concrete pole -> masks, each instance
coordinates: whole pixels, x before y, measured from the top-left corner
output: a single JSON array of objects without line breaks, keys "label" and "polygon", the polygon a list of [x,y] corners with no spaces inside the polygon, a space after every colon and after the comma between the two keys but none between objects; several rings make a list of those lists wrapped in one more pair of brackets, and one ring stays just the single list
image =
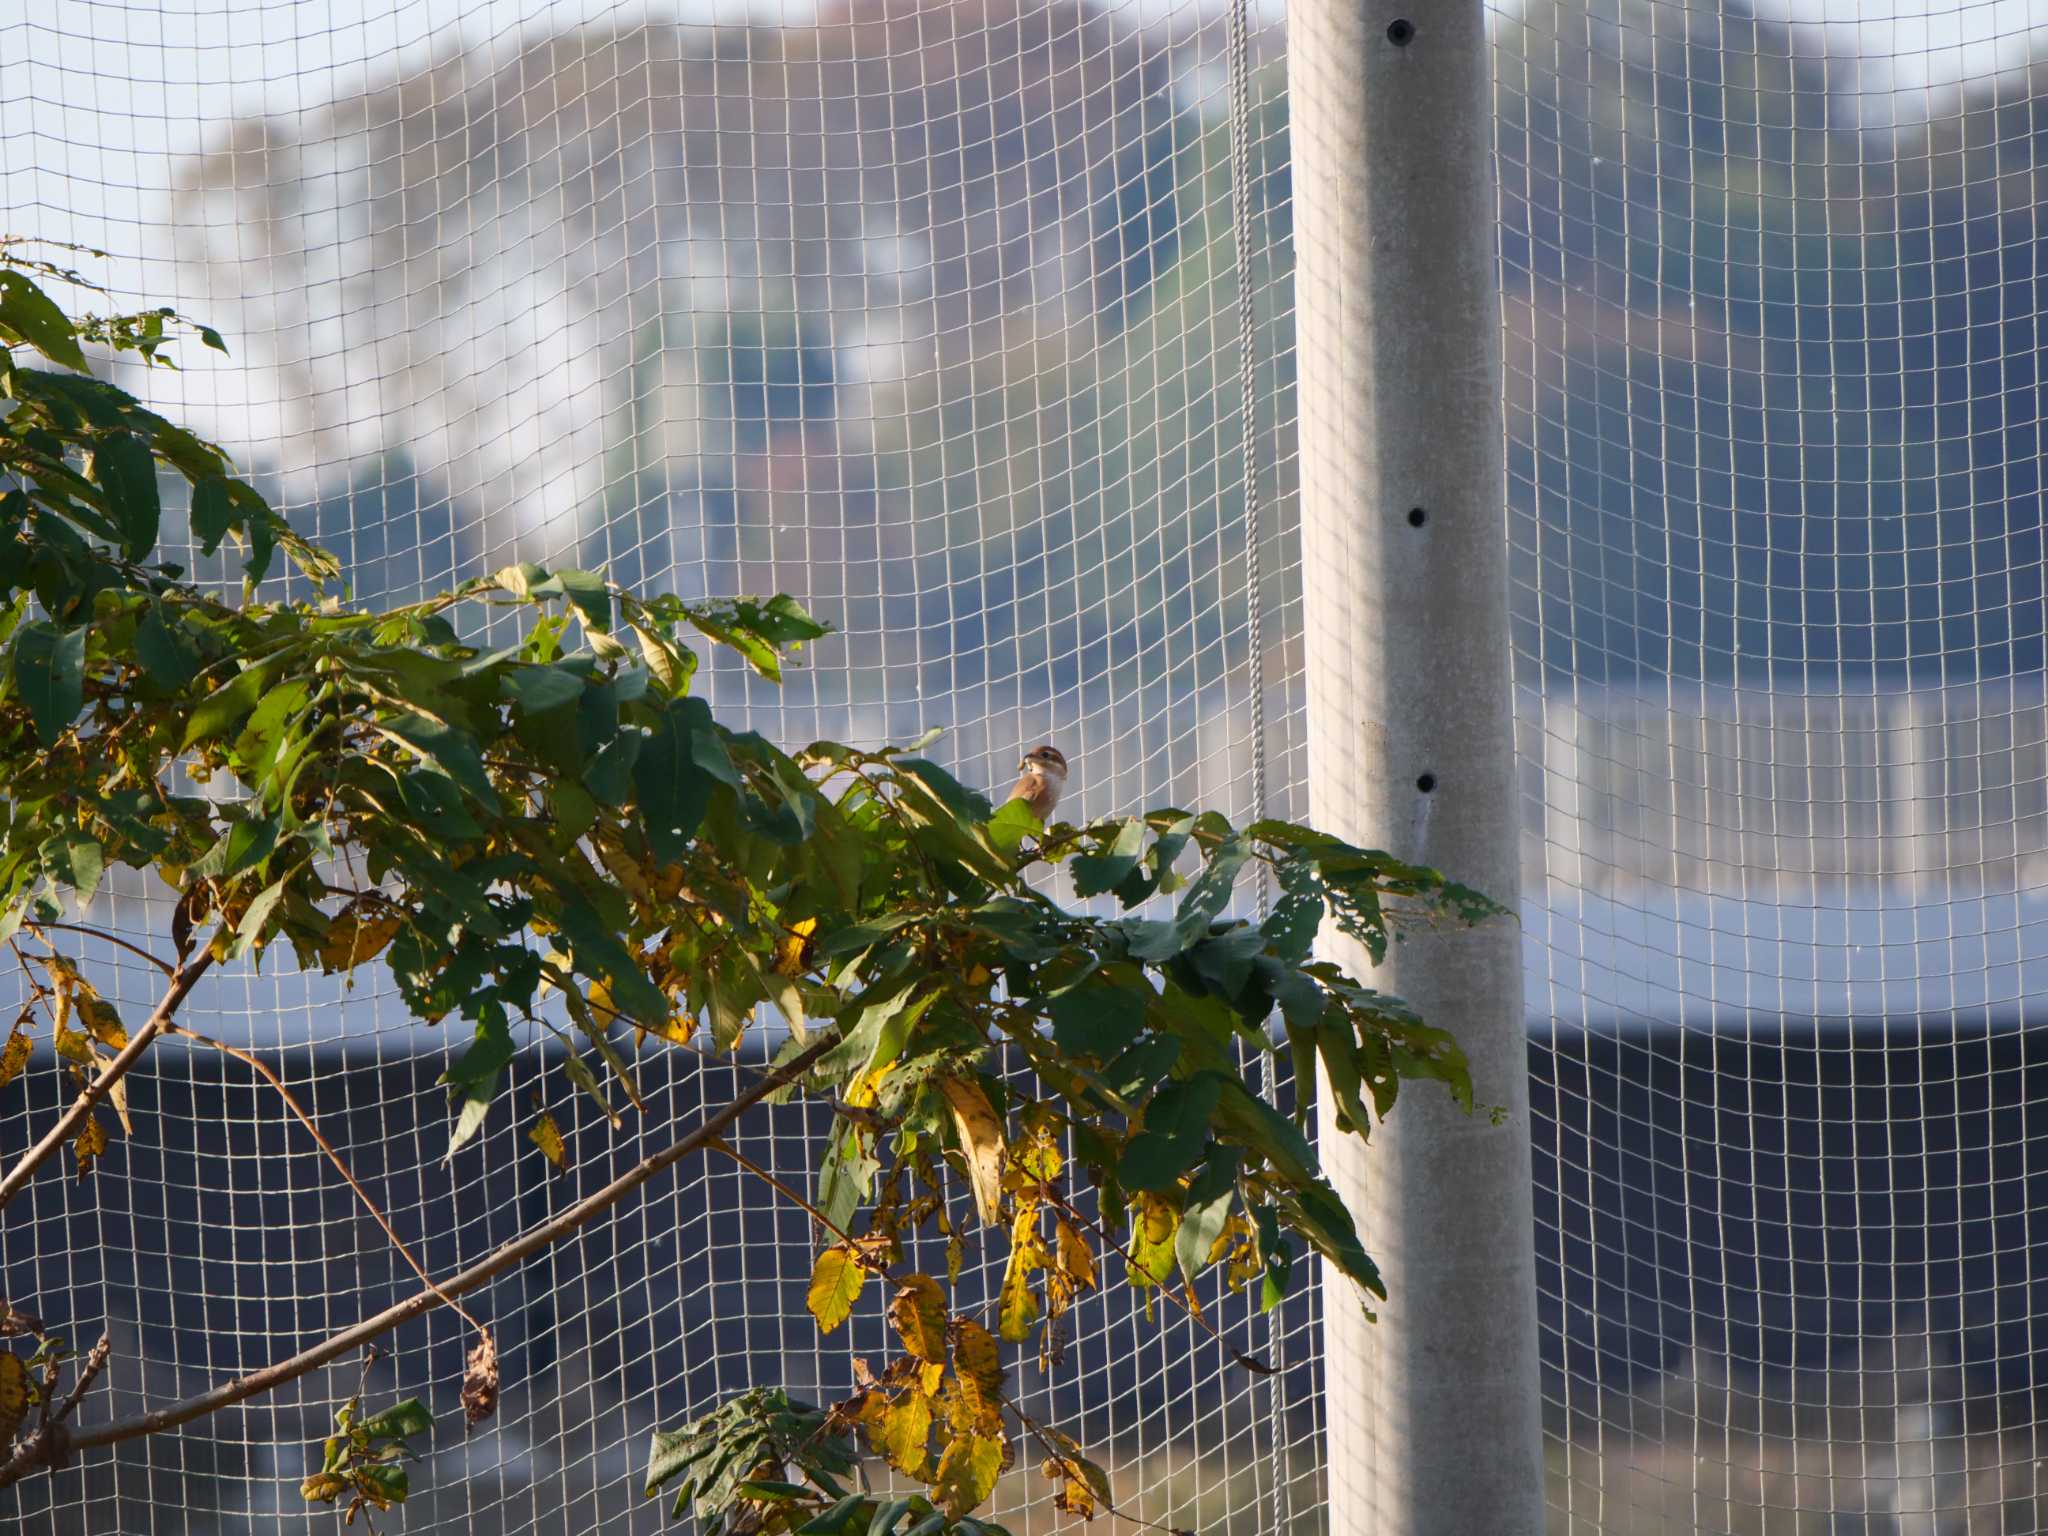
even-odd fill
[{"label": "concrete pole", "polygon": [[[1311,807],[1316,825],[1441,870],[1506,902],[1517,892],[1518,855],[1509,658],[1489,49],[1481,0],[1290,0],[1289,35]],[[1325,1168],[1355,1210],[1392,1295],[1370,1325],[1349,1282],[1330,1273],[1325,1297],[1331,1512],[1333,1536],[1540,1536],[1543,1514],[1526,1050],[1517,927],[1500,920],[1481,929],[1416,936],[1397,946],[1375,981],[1457,1035],[1471,1059],[1480,1112],[1467,1118],[1434,1089],[1416,1088],[1366,1147],[1324,1125]],[[1336,954],[1358,974],[1370,963],[1349,946]],[[1491,1124],[1485,1106],[1504,1106],[1508,1123]]]}]

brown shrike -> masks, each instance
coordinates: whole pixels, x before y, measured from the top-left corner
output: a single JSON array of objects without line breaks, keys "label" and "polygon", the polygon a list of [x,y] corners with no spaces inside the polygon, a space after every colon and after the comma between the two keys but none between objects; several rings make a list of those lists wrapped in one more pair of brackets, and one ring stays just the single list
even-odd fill
[{"label": "brown shrike", "polygon": [[1041,745],[1027,753],[1020,764],[1021,775],[1006,799],[1024,801],[1041,823],[1049,823],[1066,781],[1068,769],[1064,756],[1052,745]]}]

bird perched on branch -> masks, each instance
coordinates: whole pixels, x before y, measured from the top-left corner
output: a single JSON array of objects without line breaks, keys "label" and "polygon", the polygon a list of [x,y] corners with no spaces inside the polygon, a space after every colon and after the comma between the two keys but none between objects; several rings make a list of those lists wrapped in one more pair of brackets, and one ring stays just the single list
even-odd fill
[{"label": "bird perched on branch", "polygon": [[1065,757],[1052,745],[1042,745],[1031,750],[1020,762],[1020,777],[1006,799],[1024,801],[1041,823],[1049,823],[1066,781],[1068,766]]}]

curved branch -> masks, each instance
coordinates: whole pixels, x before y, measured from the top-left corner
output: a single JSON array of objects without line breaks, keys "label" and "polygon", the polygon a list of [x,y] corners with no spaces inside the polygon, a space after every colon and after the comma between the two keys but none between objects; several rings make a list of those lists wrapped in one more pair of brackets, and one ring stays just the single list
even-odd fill
[{"label": "curved branch", "polygon": [[[169,1429],[270,1391],[327,1364],[396,1327],[482,1285],[574,1231],[689,1154],[715,1142],[754,1104],[798,1077],[838,1041],[824,1037],[715,1113],[688,1135],[642,1161],[609,1184],[432,1289],[423,1290],[289,1358],[165,1408],[69,1434],[68,1450],[115,1444]],[[0,1466],[0,1488],[12,1483],[40,1463],[34,1442],[27,1442]]]},{"label": "curved branch", "polygon": [[33,1176],[39,1166],[76,1131],[81,1122],[128,1072],[169,1024],[200,978],[214,963],[208,949],[202,949],[179,964],[150,1017],[125,1046],[82,1091],[51,1128],[21,1157],[0,1181],[0,1208],[4,1208]]}]

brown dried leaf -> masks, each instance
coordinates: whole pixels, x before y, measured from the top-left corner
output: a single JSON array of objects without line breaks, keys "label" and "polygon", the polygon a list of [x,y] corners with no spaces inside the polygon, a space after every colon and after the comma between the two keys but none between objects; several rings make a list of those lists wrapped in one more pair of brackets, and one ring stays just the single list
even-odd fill
[{"label": "brown dried leaf", "polygon": [[0,1336],[41,1335],[45,1329],[41,1319],[0,1299]]},{"label": "brown dried leaf", "polygon": [[0,1447],[9,1446],[20,1428],[29,1405],[30,1382],[28,1369],[21,1359],[11,1354],[0,1354]]},{"label": "brown dried leaf", "polygon": [[4,1047],[0,1049],[0,1088],[14,1080],[26,1068],[32,1052],[32,1040],[26,1031],[18,1026],[8,1038]]},{"label": "brown dried leaf", "polygon": [[89,1115],[74,1136],[73,1146],[79,1180],[83,1181],[93,1170],[96,1161],[105,1151],[108,1145],[108,1134],[96,1115]]},{"label": "brown dried leaf", "polygon": [[488,1332],[483,1332],[467,1358],[465,1375],[460,1396],[468,1426],[473,1427],[494,1415],[498,1404],[500,1385],[500,1370],[494,1342]]}]

